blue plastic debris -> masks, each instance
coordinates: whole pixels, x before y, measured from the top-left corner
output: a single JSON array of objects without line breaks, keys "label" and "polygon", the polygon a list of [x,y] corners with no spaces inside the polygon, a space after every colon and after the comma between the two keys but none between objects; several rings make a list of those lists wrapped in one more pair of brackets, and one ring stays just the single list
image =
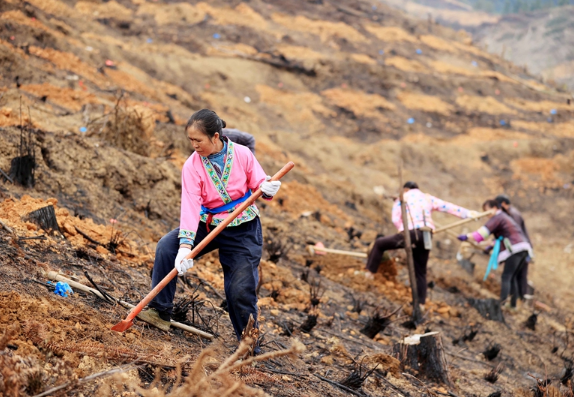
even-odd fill
[{"label": "blue plastic debris", "polygon": [[422,50],[420,49],[416,49],[416,54],[420,54],[418,55],[422,54]]},{"label": "blue plastic debris", "polygon": [[471,66],[478,67],[478,63],[477,62],[473,60],[471,63],[473,65]]},{"label": "blue plastic debris", "polygon": [[504,120],[500,120],[500,122],[499,122],[501,126],[505,126],[506,125],[506,121]]},{"label": "blue plastic debris", "polygon": [[220,39],[221,37],[221,35],[217,33],[215,33],[214,35],[213,33],[213,38],[216,39]]},{"label": "blue plastic debris", "polygon": [[557,114],[557,110],[555,109],[551,109],[550,114],[555,115]]},{"label": "blue plastic debris", "polygon": [[67,283],[61,282],[57,282],[55,286],[55,290],[54,293],[63,297],[68,297],[69,295],[67,294],[73,294],[73,290],[71,288]]},{"label": "blue plastic debris", "polygon": [[150,38],[149,38],[145,41],[149,44],[153,42],[154,41]]},{"label": "blue plastic debris", "polygon": [[85,133],[87,132],[87,128],[83,126],[84,127],[80,127],[79,130],[81,133]]},{"label": "blue plastic debris", "polygon": [[384,54],[384,50],[379,50],[379,55],[383,55]]},{"label": "blue plastic debris", "polygon": [[408,124],[413,124],[415,123],[415,119],[413,118],[409,118],[407,121]]}]

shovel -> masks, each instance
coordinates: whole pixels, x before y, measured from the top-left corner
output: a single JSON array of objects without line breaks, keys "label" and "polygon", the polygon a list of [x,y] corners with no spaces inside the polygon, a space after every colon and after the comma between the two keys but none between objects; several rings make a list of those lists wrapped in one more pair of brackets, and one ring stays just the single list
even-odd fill
[{"label": "shovel", "polygon": [[[197,244],[191,252],[185,259],[192,259],[197,255],[224,229],[239,215],[259,198],[262,194],[261,189],[257,189],[247,200],[239,205],[229,216],[207,235],[201,242]],[[154,287],[142,301],[130,311],[126,319],[113,326],[111,329],[120,332],[124,332],[132,326],[134,318],[142,311],[144,307],[150,303],[153,299],[179,272],[174,268],[163,280]],[[280,179],[290,171],[296,165],[292,162],[288,162],[284,167],[271,178],[271,181],[276,181]]]}]

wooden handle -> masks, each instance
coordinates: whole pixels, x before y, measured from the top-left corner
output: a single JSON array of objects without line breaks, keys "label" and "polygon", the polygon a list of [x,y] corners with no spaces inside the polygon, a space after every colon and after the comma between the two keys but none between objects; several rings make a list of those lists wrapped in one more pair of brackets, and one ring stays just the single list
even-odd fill
[{"label": "wooden handle", "polygon": [[434,234],[436,234],[447,230],[467,223],[474,221],[489,215],[493,213],[494,211],[495,210],[491,210],[481,213],[479,213],[476,217],[463,219],[459,221],[452,223],[452,224],[441,227],[434,230]]},{"label": "wooden handle", "polygon": [[[197,255],[224,229],[239,215],[259,198],[262,194],[260,187],[245,201],[238,206],[231,214],[205,237],[202,241],[197,244],[191,252],[185,259],[192,259]],[[171,272],[166,275],[164,279],[160,282],[149,292],[147,296],[138,303],[130,312],[126,318],[126,321],[132,321],[153,299],[178,273],[177,269],[174,268]],[[272,181],[276,181],[280,179],[290,171],[296,165],[292,162],[289,162],[271,178]]]},{"label": "wooden handle", "polygon": [[[478,244],[476,242],[472,241],[470,239],[466,241],[476,248],[482,251],[484,251],[484,247],[482,247]],[[450,230],[445,230],[446,233],[453,238],[457,239],[458,237],[458,235],[454,232]],[[441,228],[441,226],[435,222],[434,221],[436,227]]]},{"label": "wooden handle", "polygon": [[[49,271],[44,275],[49,279],[56,281],[60,281],[64,282],[68,284],[75,289],[78,290],[91,293],[105,300],[106,298],[97,290],[75,281],[69,279],[54,271]],[[214,336],[208,333],[191,326],[177,322],[171,320],[171,326],[199,335],[207,339],[213,340]],[[135,306],[125,301],[117,299],[116,300],[119,304],[125,307],[133,308]]]},{"label": "wooden handle", "polygon": [[349,251],[332,249],[326,248],[319,248],[314,246],[310,246],[314,251],[328,253],[343,255],[354,256],[354,257],[367,258],[367,254],[362,252]]}]

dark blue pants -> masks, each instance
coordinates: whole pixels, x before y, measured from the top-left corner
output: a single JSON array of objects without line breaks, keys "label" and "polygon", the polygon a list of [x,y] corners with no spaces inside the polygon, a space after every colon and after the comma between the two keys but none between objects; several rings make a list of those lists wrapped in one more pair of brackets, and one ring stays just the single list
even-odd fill
[{"label": "dark blue pants", "polygon": [[[256,289],[259,277],[258,268],[261,258],[263,241],[260,221],[258,217],[253,220],[234,227],[229,227],[225,229],[210,242],[205,249],[200,252],[196,259],[214,250],[219,248],[219,257],[224,273],[224,285],[229,315],[238,339],[238,341],[251,313],[256,321],[258,312]],[[179,247],[178,228],[173,230],[160,239],[157,246],[152,278],[152,288],[158,284],[173,268]],[[177,280],[177,275],[154,299],[149,306],[163,312],[172,312]],[[207,236],[206,224],[200,221],[195,240],[196,245]]]}]

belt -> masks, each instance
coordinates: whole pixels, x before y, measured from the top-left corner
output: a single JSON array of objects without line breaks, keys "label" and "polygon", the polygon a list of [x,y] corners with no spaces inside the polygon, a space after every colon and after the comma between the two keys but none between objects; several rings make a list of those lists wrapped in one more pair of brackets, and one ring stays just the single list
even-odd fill
[{"label": "belt", "polygon": [[237,199],[230,202],[219,207],[213,208],[208,208],[202,205],[200,215],[208,214],[206,222],[206,227],[208,232],[210,232],[210,225],[212,221],[213,215],[219,213],[228,212],[233,209],[239,204],[246,201],[252,195],[252,191],[248,190],[243,197]]}]

